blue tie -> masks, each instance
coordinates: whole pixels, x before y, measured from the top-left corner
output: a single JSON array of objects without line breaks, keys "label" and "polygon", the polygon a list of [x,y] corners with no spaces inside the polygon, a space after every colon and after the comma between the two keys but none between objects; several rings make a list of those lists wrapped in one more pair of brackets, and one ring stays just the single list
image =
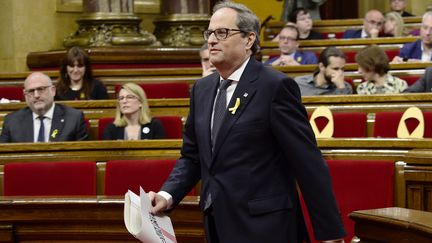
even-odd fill
[{"label": "blue tie", "polygon": [[227,88],[231,85],[232,80],[224,80],[220,83],[219,90],[218,95],[217,95],[214,108],[213,119],[212,136],[212,146],[214,146],[216,142],[216,138],[218,134],[223,119],[226,112],[226,92]]},{"label": "blue tie", "polygon": [[43,116],[39,116],[38,119],[40,119],[40,126],[37,142],[45,142],[45,132],[44,123],[43,121],[45,117]]}]

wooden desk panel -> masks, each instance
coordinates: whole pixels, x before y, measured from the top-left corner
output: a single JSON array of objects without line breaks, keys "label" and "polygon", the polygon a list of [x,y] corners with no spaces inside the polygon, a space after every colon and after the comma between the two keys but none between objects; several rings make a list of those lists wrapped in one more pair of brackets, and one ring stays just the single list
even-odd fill
[{"label": "wooden desk panel", "polygon": [[[139,242],[127,230],[124,224],[123,216],[124,198],[119,197],[60,198],[14,197],[0,197],[0,242],[28,242],[33,241],[46,242]],[[201,211],[199,210],[197,197],[187,197],[177,208],[170,213],[178,242],[188,242],[205,243]]]},{"label": "wooden desk panel", "polygon": [[376,242],[407,243],[411,242],[420,243],[427,243],[432,242],[432,212],[427,212],[393,207],[395,208],[389,208],[355,211],[348,216],[355,221],[355,235],[360,238],[360,243]]}]

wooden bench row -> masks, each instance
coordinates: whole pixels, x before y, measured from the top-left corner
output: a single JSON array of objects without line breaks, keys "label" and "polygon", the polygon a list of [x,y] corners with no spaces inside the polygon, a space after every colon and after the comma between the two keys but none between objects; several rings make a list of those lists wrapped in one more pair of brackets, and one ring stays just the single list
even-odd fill
[{"label": "wooden bench row", "polygon": [[[313,25],[313,30],[325,34],[333,34],[343,32],[348,29],[361,29],[363,24],[363,19],[359,18],[360,19],[343,19],[321,20],[314,20]],[[272,21],[267,23],[264,29],[263,34],[263,40],[272,40],[281,30],[286,23],[282,21]],[[404,20],[406,30],[409,31],[420,28],[420,24],[422,20],[422,18],[418,16],[414,17],[407,17],[403,18]]]},{"label": "wooden bench row", "polygon": [[[362,139],[318,139],[318,145],[326,159],[337,160],[379,160],[402,161],[407,164],[400,165],[396,177],[395,205],[419,210],[432,211],[432,203],[429,199],[432,195],[432,165],[431,161],[432,155],[432,139],[386,139],[364,138]],[[40,144],[30,143],[3,144],[0,148],[0,178],[3,177],[3,166],[8,163],[29,162],[41,162],[84,161],[94,161],[97,165],[97,195],[104,195],[104,177],[106,161],[110,160],[155,159],[175,159],[179,157],[182,140],[148,140],[146,141],[104,141],[64,142]],[[4,187],[0,183],[0,188]]]},{"label": "wooden bench row", "polygon": [[[376,112],[389,111],[404,111],[410,107],[415,106],[424,111],[432,111],[432,97],[427,93],[419,93],[417,94],[374,95],[363,96],[359,95],[316,96],[308,96],[302,97],[302,101],[308,112],[313,112],[318,106],[327,106],[334,112],[363,112],[368,113],[368,136],[372,136],[372,130],[374,123],[374,115]],[[67,105],[82,110],[85,116],[89,121],[91,129],[90,134],[93,139],[98,138],[98,119],[102,117],[114,117],[116,108],[116,100],[100,100],[96,101],[65,101],[59,102]],[[149,105],[153,116],[180,116],[185,122],[189,109],[189,99],[149,99]],[[17,110],[26,106],[24,102],[18,103],[0,104],[0,125],[7,114]]]}]

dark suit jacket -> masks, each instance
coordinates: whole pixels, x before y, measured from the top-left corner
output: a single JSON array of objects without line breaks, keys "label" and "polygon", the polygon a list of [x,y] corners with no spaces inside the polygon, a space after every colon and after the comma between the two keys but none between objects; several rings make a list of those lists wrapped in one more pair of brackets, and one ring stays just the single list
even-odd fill
[{"label": "dark suit jacket", "polygon": [[432,66],[426,69],[424,75],[418,80],[413,84],[407,88],[404,92],[409,92],[413,93],[418,92],[432,92]]},{"label": "dark suit jacket", "polygon": [[[83,113],[76,109],[59,104],[55,104],[50,134],[49,141],[78,141],[87,139],[88,135]],[[34,142],[33,121],[31,108],[27,107],[7,115],[4,120],[2,131],[0,138],[0,142]]]},{"label": "dark suit jacket", "polygon": [[[142,125],[141,126],[141,139],[163,139],[167,136],[165,136],[165,132],[162,124],[160,120],[156,119],[152,119],[150,123]],[[124,138],[124,128],[126,127],[118,127],[113,124],[113,123],[109,123],[104,129],[102,139],[105,140],[123,140]]]},{"label": "dark suit jacket", "polygon": [[422,53],[421,46],[422,42],[420,39],[414,42],[404,44],[400,51],[400,52],[399,56],[403,58],[412,59],[421,59],[422,55]]},{"label": "dark suit jacket", "polygon": [[234,114],[227,112],[219,131],[213,153],[211,145],[210,124],[213,104],[220,76],[216,73],[198,80],[191,91],[190,111],[185,128],[181,156],[168,179],[160,190],[172,194],[174,204],[178,204],[197,182],[201,178],[201,207],[202,211],[211,194],[213,213],[220,242],[239,242],[258,243],[267,242],[278,243],[295,242],[305,236],[296,234],[304,229],[304,225],[296,189],[296,179],[308,204],[317,239],[333,239],[340,238],[345,234],[332,191],[331,182],[328,169],[319,150],[304,107],[301,102],[300,92],[296,82],[282,73],[265,66],[251,58],[245,69],[228,106],[232,108],[239,98],[240,104]]},{"label": "dark suit jacket", "polygon": [[349,29],[344,32],[343,37],[345,39],[357,38],[361,38],[362,29],[357,30]]}]

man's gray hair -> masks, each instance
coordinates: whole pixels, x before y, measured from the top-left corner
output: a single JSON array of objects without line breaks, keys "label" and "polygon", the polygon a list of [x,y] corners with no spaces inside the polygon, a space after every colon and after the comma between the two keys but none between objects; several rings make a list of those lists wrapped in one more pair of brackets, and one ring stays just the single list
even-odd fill
[{"label": "man's gray hair", "polygon": [[[245,5],[228,1],[223,1],[216,4],[213,9],[213,13],[222,8],[231,8],[237,12],[237,25],[240,30],[247,32],[253,32],[257,35],[254,43],[251,48],[252,54],[255,54],[259,50],[260,34],[259,36],[260,29],[260,25],[258,17],[248,8]],[[245,36],[245,34],[242,35]]]}]

